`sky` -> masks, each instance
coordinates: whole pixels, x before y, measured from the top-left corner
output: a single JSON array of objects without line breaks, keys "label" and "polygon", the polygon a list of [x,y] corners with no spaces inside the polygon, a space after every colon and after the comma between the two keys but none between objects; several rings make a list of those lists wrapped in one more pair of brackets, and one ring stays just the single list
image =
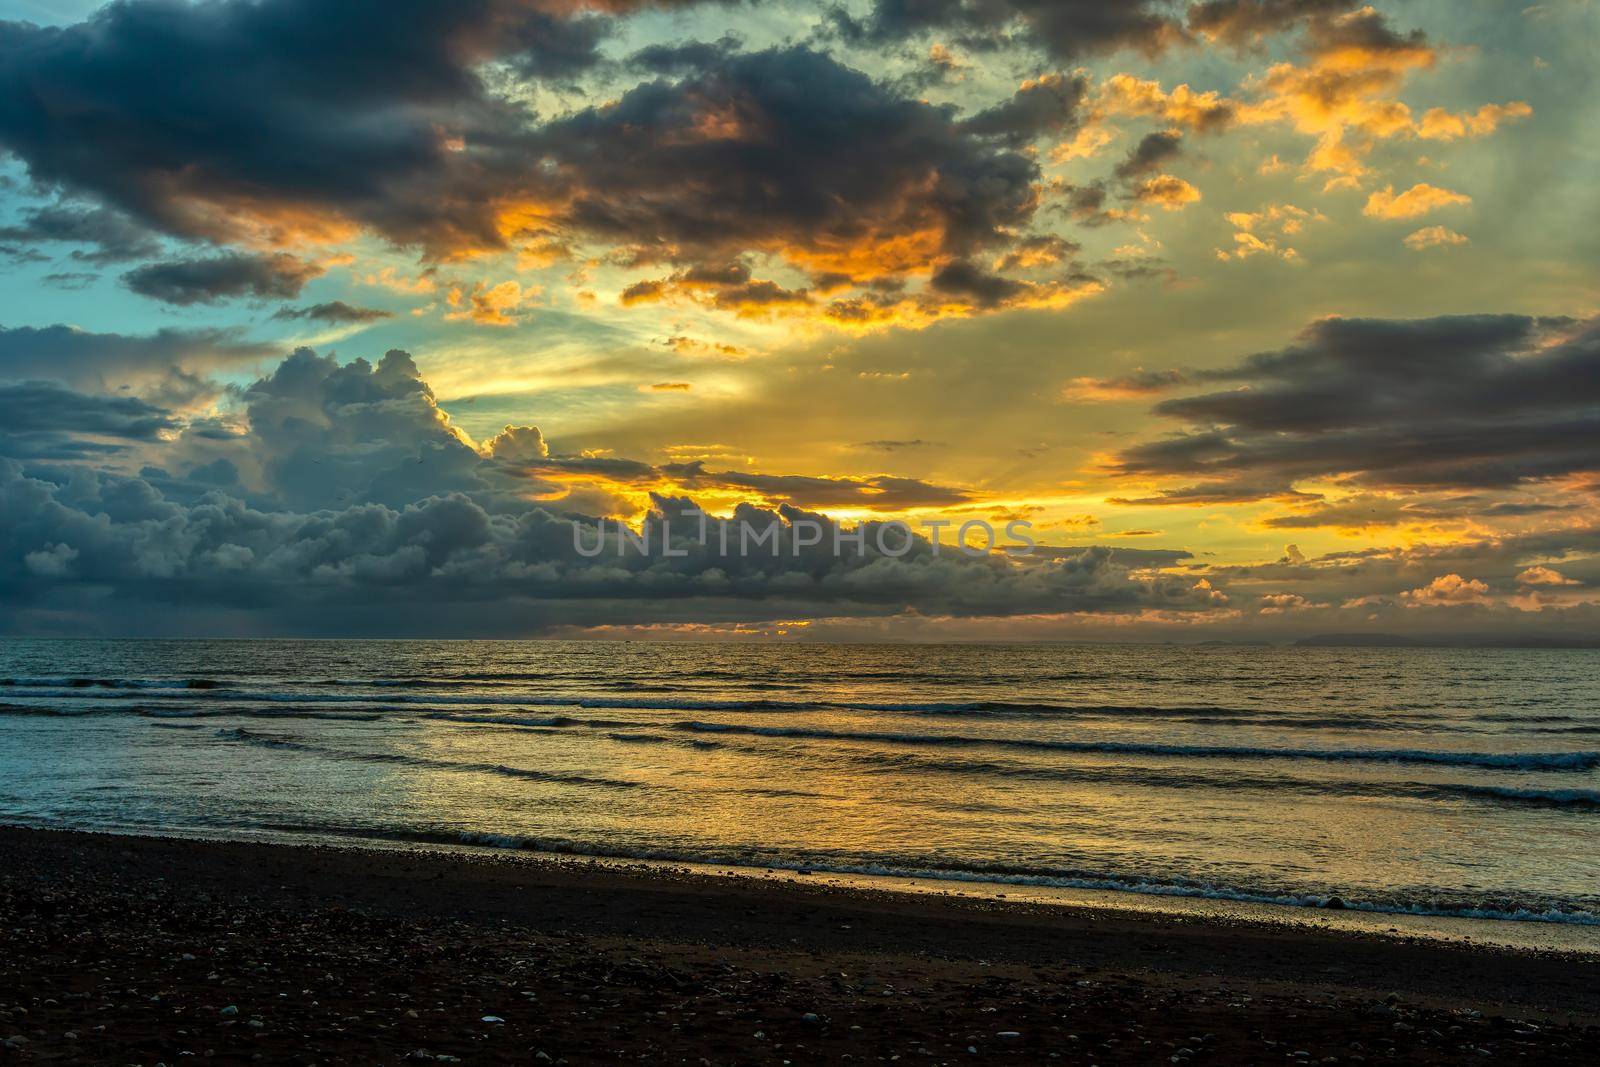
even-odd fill
[{"label": "sky", "polygon": [[[693,0],[122,0],[0,0],[0,632],[14,634],[525,636],[776,640],[1289,640],[1320,633],[1394,633],[1451,640],[1600,637],[1600,205],[1599,6],[1591,1],[1389,0],[1369,6],[1345,0],[852,0],[836,3]],[[779,555],[731,556],[706,544],[631,555],[619,529],[688,529],[698,510],[713,523],[779,524]],[[831,551],[832,534],[898,522],[918,535],[905,553]],[[958,549],[953,530],[979,519],[1003,532],[993,551]],[[573,532],[613,540],[591,558]],[[1026,521],[1034,551],[1003,530]]]}]

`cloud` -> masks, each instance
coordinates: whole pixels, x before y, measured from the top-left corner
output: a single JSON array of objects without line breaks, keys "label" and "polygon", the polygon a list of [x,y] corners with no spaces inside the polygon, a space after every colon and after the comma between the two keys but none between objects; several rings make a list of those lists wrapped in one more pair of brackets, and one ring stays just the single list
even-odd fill
[{"label": "cloud", "polygon": [[1402,599],[1412,606],[1423,606],[1482,603],[1488,598],[1489,588],[1483,581],[1464,578],[1460,575],[1452,573],[1436,578],[1426,586],[1402,593]]},{"label": "cloud", "polygon": [[76,392],[52,381],[0,382],[0,455],[32,459],[82,458],[122,451],[131,443],[156,441],[165,434],[175,434],[181,425],[171,412],[136,397],[97,396]]},{"label": "cloud", "polygon": [[1468,204],[1472,201],[1470,196],[1424,183],[1419,183],[1397,196],[1392,185],[1371,193],[1363,212],[1366,216],[1390,220],[1414,218],[1445,207]]},{"label": "cloud", "polygon": [[993,49],[1012,42],[1026,42],[1058,60],[1075,60],[1128,47],[1153,55],[1180,41],[1184,35],[1181,23],[1169,13],[1171,5],[1164,0],[1120,0],[1116,4],[1095,0],[987,0],[980,2],[945,0],[929,3],[912,0],[875,0],[870,12],[858,20],[835,8],[834,23],[843,37],[853,43],[882,43],[935,33],[951,34],[968,49]]},{"label": "cloud", "polygon": [[481,325],[502,326],[513,326],[523,314],[523,306],[541,293],[539,287],[525,287],[513,279],[492,286],[482,282],[475,282],[469,289],[459,285],[450,287],[445,301],[452,310],[446,312],[445,318],[450,321],[470,321]]},{"label": "cloud", "polygon": [[1432,248],[1464,245],[1470,243],[1467,237],[1444,226],[1433,226],[1417,230],[1404,238],[1404,244],[1413,250],[1420,251]]},{"label": "cloud", "polygon": [[1537,586],[1575,586],[1583,584],[1567,577],[1552,568],[1544,566],[1536,566],[1527,569],[1518,574],[1516,579],[1519,584]]},{"label": "cloud", "polygon": [[1148,134],[1132,148],[1127,156],[1115,169],[1114,174],[1120,180],[1127,181],[1148,175],[1160,170],[1169,162],[1182,155],[1182,135],[1176,131],[1161,131]]},{"label": "cloud", "polygon": [[663,343],[675,353],[681,356],[692,358],[707,358],[723,360],[742,360],[749,355],[748,351],[736,345],[724,342],[713,342],[682,335],[677,335],[666,339]]},{"label": "cloud", "polygon": [[507,425],[502,431],[484,444],[483,453],[495,460],[511,464],[536,462],[550,456],[549,446],[538,427]]},{"label": "cloud", "polygon": [[1330,606],[1324,603],[1315,603],[1298,594],[1290,593],[1265,594],[1259,598],[1258,615],[1277,615],[1323,609]]},{"label": "cloud", "polygon": [[995,269],[1000,272],[1030,271],[1051,267],[1066,261],[1081,251],[1081,245],[1057,235],[1031,235],[1018,240],[1013,248],[995,262]]},{"label": "cloud", "polygon": [[1187,15],[1188,27],[1208,39],[1222,42],[1238,48],[1257,48],[1269,37],[1308,22],[1345,14],[1356,8],[1358,0],[1206,0],[1190,4]]},{"label": "cloud", "polygon": [[273,319],[290,321],[299,320],[313,320],[339,325],[364,324],[391,318],[394,313],[386,310],[354,306],[339,300],[298,308],[284,308],[274,314]]},{"label": "cloud", "polygon": [[[833,521],[788,502],[889,509],[970,502],[969,493],[889,474],[855,479],[709,470],[697,463],[656,467],[620,459],[552,455],[537,428],[516,425],[475,447],[451,424],[405,352],[343,364],[302,349],[241,393],[236,431],[222,434],[133,398],[84,396],[55,385],[21,385],[0,390],[1,438],[11,447],[70,425],[83,440],[137,441],[151,452],[138,476],[105,468],[91,452],[46,457],[73,462],[71,469],[0,457],[0,627],[16,628],[37,611],[58,619],[82,610],[91,625],[114,629],[134,619],[178,627],[232,617],[240,627],[277,626],[288,632],[531,632],[549,625],[733,618],[925,614],[987,615],[1208,611],[1220,604],[1217,590],[1189,579],[1133,571],[1107,548],[1062,550],[1031,559],[969,555],[891,530],[883,535],[903,556],[877,551],[878,525],[867,523],[865,553],[832,551]],[[595,516],[552,510],[578,501],[578,494],[550,494],[564,479],[609,477],[744,497],[735,517],[779,532],[776,550],[721,551],[722,520],[710,520],[706,544],[690,539],[698,525],[686,497],[656,494],[646,535],[658,538],[672,522],[675,553],[627,551],[612,527],[599,557],[578,554],[570,517],[595,544]],[[801,524],[815,522],[823,543],[806,545]]]},{"label": "cloud", "polygon": [[[825,55],[800,47],[717,58],[678,82],[650,82],[629,90],[613,103],[581,110],[541,127],[535,140],[551,171],[548,215],[561,226],[633,249],[636,259],[704,265],[727,263],[750,251],[773,254],[802,269],[868,279],[922,270],[930,261],[1005,242],[1008,230],[1026,224],[1036,208],[1037,163],[954,120],[947,110],[897,96],[889,88]],[[996,129],[1015,120],[995,117]]]},{"label": "cloud", "polygon": [[1077,127],[1080,122],[1079,111],[1085,99],[1089,82],[1087,76],[1080,73],[1069,77],[1057,72],[1025,81],[1011,99],[979,113],[961,123],[963,131],[982,137],[994,138],[1014,147],[1024,147],[1044,135],[1060,135]]},{"label": "cloud", "polygon": [[1119,73],[1107,78],[1093,96],[1093,110],[1096,115],[1153,117],[1178,127],[1202,133],[1220,132],[1234,125],[1239,120],[1240,104],[1222,97],[1215,91],[1198,92],[1183,83],[1169,92],[1163,90],[1159,82],[1140,78],[1126,73]]},{"label": "cloud", "polygon": [[148,231],[120,213],[103,208],[85,208],[58,204],[26,211],[20,225],[0,228],[0,240],[12,240],[34,245],[42,243],[66,243],[92,246],[88,249],[76,249],[71,254],[73,259],[88,263],[102,264],[150,257],[159,254],[161,245]]},{"label": "cloud", "polygon": [[1531,106],[1524,102],[1512,102],[1504,105],[1488,104],[1482,106],[1475,112],[1463,114],[1452,113],[1442,108],[1433,108],[1424,113],[1417,129],[1417,135],[1421,138],[1446,141],[1469,137],[1480,137],[1495,132],[1503,122],[1528,118],[1533,113]]},{"label": "cloud", "polygon": [[1286,242],[1289,238],[1300,233],[1308,221],[1327,221],[1320,212],[1307,211],[1292,204],[1269,204],[1254,212],[1232,212],[1225,217],[1235,227],[1234,246],[1230,249],[1218,249],[1216,255],[1220,261],[1240,260],[1263,254],[1274,256],[1290,262],[1298,261],[1300,256],[1297,250]]},{"label": "cloud", "polygon": [[888,439],[876,440],[856,443],[848,446],[853,449],[877,451],[891,453],[906,450],[934,447],[940,447],[939,442],[932,442],[919,439],[904,440]]},{"label": "cloud", "polygon": [[324,273],[324,268],[284,253],[267,255],[234,254],[205,259],[164,262],[140,267],[123,274],[123,283],[136,294],[179,306],[214,303],[222,299],[248,296],[263,299],[283,299],[296,297],[308,282]]},{"label": "cloud", "polygon": [[969,262],[957,261],[945,265],[936,272],[930,282],[930,287],[937,292],[963,297],[982,307],[995,307],[1015,298],[1027,289],[1027,284],[989,272]]},{"label": "cloud", "polygon": [[1163,174],[1139,182],[1130,191],[1130,197],[1138,203],[1156,205],[1170,211],[1182,209],[1202,199],[1200,191],[1183,179],[1167,174]]},{"label": "cloud", "polygon": [[145,397],[186,379],[191,381],[220,371],[241,369],[275,354],[273,347],[243,340],[235,331],[208,329],[166,329],[142,336],[95,333],[63,325],[44,327],[0,327],[0,380],[49,379],[81,391],[110,393],[126,387]]},{"label": "cloud", "polygon": [[83,290],[98,280],[100,276],[92,272],[57,272],[44,275],[39,280],[45,284],[68,290]]},{"label": "cloud", "polygon": [[[325,240],[359,227],[436,254],[506,245],[500,218],[508,201],[527,189],[529,115],[522,106],[496,93],[483,68],[496,60],[528,75],[566,78],[601,59],[597,47],[611,16],[588,14],[591,7],[538,0],[470,0],[442,5],[423,0],[349,0],[334,8],[314,0],[233,0],[197,5],[133,0],[104,7],[84,22],[57,28],[0,22],[0,141],[21,159],[36,182],[96,198],[155,230],[185,238],[282,244],[299,239]],[[612,2],[597,6],[619,13],[656,4]]]},{"label": "cloud", "polygon": [[1184,372],[1174,369],[1162,371],[1148,371],[1137,367],[1132,373],[1112,378],[1081,377],[1074,379],[1062,392],[1066,399],[1085,401],[1116,401],[1142,398],[1186,384],[1190,380]]},{"label": "cloud", "polygon": [[1125,448],[1111,465],[1122,474],[1214,479],[1223,488],[1241,482],[1288,487],[1301,480],[1339,478],[1364,486],[1440,490],[1477,487],[1506,489],[1600,470],[1596,383],[1600,381],[1600,322],[1511,315],[1478,315],[1415,320],[1324,319],[1310,325],[1294,346],[1253,356],[1239,365],[1203,376],[1238,388],[1163,401],[1154,411],[1190,424],[1183,433]]}]

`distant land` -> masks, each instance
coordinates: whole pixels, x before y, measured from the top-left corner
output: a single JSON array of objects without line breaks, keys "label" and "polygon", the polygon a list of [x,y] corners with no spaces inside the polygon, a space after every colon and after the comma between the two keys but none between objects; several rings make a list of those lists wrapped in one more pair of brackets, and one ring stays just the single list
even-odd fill
[{"label": "distant land", "polygon": [[1600,648],[1600,637],[1575,635],[1439,635],[1414,636],[1386,633],[1363,633],[1358,632],[1313,635],[1294,642],[1294,647],[1462,647],[1485,648]]}]

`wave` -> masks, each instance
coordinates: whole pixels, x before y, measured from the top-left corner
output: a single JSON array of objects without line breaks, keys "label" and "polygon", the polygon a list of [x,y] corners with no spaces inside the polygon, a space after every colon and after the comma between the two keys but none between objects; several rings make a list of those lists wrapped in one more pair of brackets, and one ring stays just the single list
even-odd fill
[{"label": "wave", "polygon": [[1582,902],[1540,897],[1525,900],[1514,897],[1470,898],[1455,890],[1427,887],[1399,887],[1394,897],[1368,896],[1363,891],[1237,885],[1183,878],[1132,877],[1116,872],[1039,868],[1000,863],[973,862],[959,867],[923,856],[813,856],[735,848],[636,847],[481,830],[435,831],[420,829],[278,824],[267,828],[282,832],[445,846],[468,846],[604,859],[687,864],[754,871],[771,870],[910,879],[939,882],[1108,891],[1153,896],[1323,909],[1333,906],[1357,912],[1600,926],[1600,914]]},{"label": "wave", "polygon": [[1543,789],[1461,784],[1436,787],[1441,790],[1463,796],[1497,800],[1511,803],[1558,807],[1600,808],[1600,790],[1576,789]]},{"label": "wave", "polygon": [[1042,766],[1002,761],[929,758],[907,753],[861,752],[846,755],[850,763],[888,770],[950,774],[1011,781],[1038,781],[1124,784],[1149,788],[1292,793],[1312,797],[1392,797],[1430,800],[1463,799],[1516,806],[1527,805],[1582,809],[1600,808],[1600,790],[1569,788],[1544,789],[1445,782],[1338,780],[1187,770],[1156,769],[1133,766]]},{"label": "wave", "polygon": [[616,788],[636,788],[640,783],[595,776],[549,772],[489,763],[445,761],[400,753],[347,751],[305,742],[297,739],[259,733],[243,729],[222,729],[217,736],[223,740],[275,749],[306,752],[325,757],[364,763],[389,764],[452,772],[486,774],[559,784]]},{"label": "wave", "polygon": [[0,687],[11,688],[96,689],[152,689],[209,690],[222,687],[229,683],[213,679],[201,678],[175,679],[137,679],[82,677],[57,677],[47,678],[13,677],[0,679]]},{"label": "wave", "polygon": [[1109,741],[1079,741],[984,737],[949,734],[911,734],[886,732],[848,731],[798,727],[769,727],[746,724],[686,721],[673,724],[673,728],[692,732],[741,734],[766,737],[925,746],[992,747],[1091,754],[1118,754],[1191,758],[1269,759],[1374,762],[1470,766],[1501,769],[1588,770],[1600,766],[1600,751],[1525,753],[1503,753],[1406,749],[1345,749],[1191,745]]},{"label": "wave", "polygon": [[[1490,733],[1483,723],[1507,723],[1546,733],[1600,734],[1600,724],[1586,723],[1570,715],[1534,715],[1476,714],[1466,719],[1430,714],[1335,713],[1295,708],[1256,708],[1201,704],[1181,705],[1054,702],[1047,700],[949,700],[899,701],[822,699],[808,700],[745,696],[707,697],[696,694],[606,696],[587,693],[483,692],[448,692],[454,683],[415,679],[393,680],[419,692],[330,692],[331,687],[380,687],[370,680],[342,679],[295,683],[301,688],[281,690],[240,688],[238,683],[214,680],[91,680],[85,686],[68,686],[69,679],[6,679],[13,687],[11,700],[42,700],[59,697],[77,701],[106,701],[122,711],[131,700],[144,705],[232,704],[365,705],[377,711],[387,708],[465,707],[480,708],[567,708],[571,709],[783,714],[828,712],[873,713],[911,717],[988,720],[1154,719],[1223,726],[1259,726],[1298,731]],[[1537,723],[1580,722],[1561,730],[1539,730]],[[651,685],[633,685],[634,692],[659,688]]]}]

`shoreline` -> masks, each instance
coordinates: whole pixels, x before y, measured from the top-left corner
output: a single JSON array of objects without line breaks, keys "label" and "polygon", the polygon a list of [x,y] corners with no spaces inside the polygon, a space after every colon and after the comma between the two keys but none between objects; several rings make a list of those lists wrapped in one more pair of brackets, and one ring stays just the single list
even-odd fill
[{"label": "shoreline", "polygon": [[1140,910],[969,893],[921,893],[804,876],[712,873],[675,866],[507,853],[221,841],[0,827],[0,1040],[24,1039],[10,1051],[30,1061],[170,1062],[183,1052],[327,1063],[341,1057],[397,1059],[419,1048],[465,1060],[615,1061],[624,1049],[673,1062],[877,1061],[896,1054],[940,1063],[979,1054],[1090,1063],[1180,1060],[1246,1064],[1303,1051],[1315,1059],[1461,1062],[1464,1056],[1524,1054],[1531,1063],[1600,1059],[1600,958],[1314,924]]},{"label": "shoreline", "polygon": [[1584,913],[1583,919],[1550,919],[1541,915],[1469,914],[1446,910],[1396,910],[1355,902],[1332,908],[1312,896],[1296,900],[1223,892],[1189,891],[1154,882],[1143,888],[1128,884],[1074,884],[1074,880],[983,872],[870,871],[818,863],[754,863],[687,858],[666,854],[629,854],[542,848],[517,839],[485,834],[387,836],[327,831],[245,827],[230,829],[65,825],[0,816],[0,833],[12,829],[218,844],[251,844],[489,857],[534,864],[574,864],[695,874],[703,877],[820,883],[869,892],[972,898],[1217,921],[1245,921],[1274,925],[1324,927],[1378,937],[1395,935],[1538,952],[1600,956],[1600,922]]}]

